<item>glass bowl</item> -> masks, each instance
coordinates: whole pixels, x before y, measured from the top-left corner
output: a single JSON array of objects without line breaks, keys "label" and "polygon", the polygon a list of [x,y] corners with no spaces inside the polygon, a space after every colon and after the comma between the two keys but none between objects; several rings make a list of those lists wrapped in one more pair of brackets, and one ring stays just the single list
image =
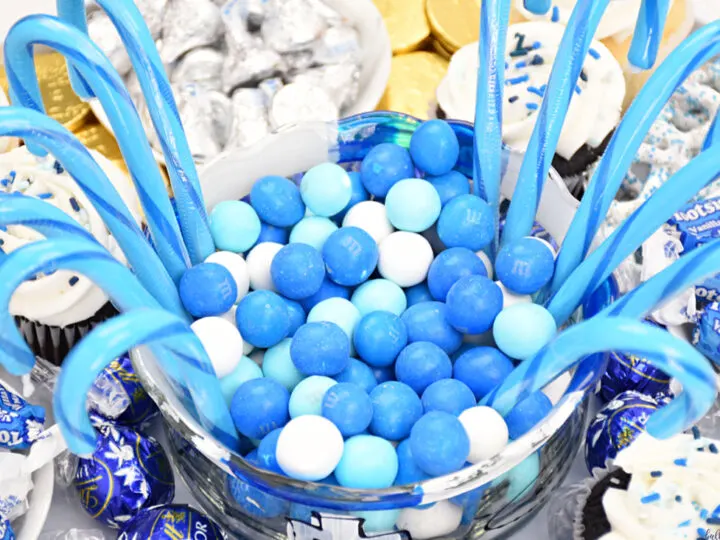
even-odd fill
[{"label": "glass bowl", "polygon": [[[553,382],[554,410],[527,434],[509,444],[498,456],[449,475],[414,484],[379,490],[357,490],[319,483],[297,481],[256,468],[212,438],[183,406],[146,348],[139,348],[131,353],[138,375],[163,414],[173,459],[182,477],[203,508],[233,535],[255,539],[327,539],[382,538],[386,540],[408,538],[489,538],[506,533],[540,508],[564,479],[583,440],[587,409],[587,387],[566,391],[569,375],[561,389]],[[281,130],[251,149],[220,156],[202,170],[201,179],[208,210],[221,201],[246,197],[254,181],[270,173],[298,179],[299,173],[327,160],[355,167],[374,144],[393,142],[406,147],[420,120],[399,113],[375,112],[350,117],[335,124],[310,124]],[[557,175],[551,171],[536,219],[561,243],[577,205]],[[460,139],[461,153],[457,170],[472,178],[472,126],[463,122],[450,122]],[[503,149],[503,194],[512,194],[522,155]],[[614,282],[605,283],[575,318],[593,315],[615,298]],[[396,529],[395,523],[409,530],[411,534]]]}]

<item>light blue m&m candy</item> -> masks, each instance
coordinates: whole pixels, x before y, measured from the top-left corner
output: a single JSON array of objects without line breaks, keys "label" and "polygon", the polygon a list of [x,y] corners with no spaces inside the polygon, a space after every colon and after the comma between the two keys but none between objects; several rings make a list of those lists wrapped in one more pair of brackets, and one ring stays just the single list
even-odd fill
[{"label": "light blue m&m candy", "polygon": [[388,218],[393,226],[397,229],[412,232],[421,232],[431,227],[439,217],[441,209],[441,201],[436,189],[426,180],[412,178],[401,180],[393,185],[387,193],[385,204]]},{"label": "light blue m&m candy", "polygon": [[342,457],[335,470],[335,476],[341,486],[360,489],[382,489],[392,486],[398,471],[398,458],[395,449],[390,442],[380,437],[369,435],[357,435],[346,440]]},{"label": "light blue m&m candy", "polygon": [[214,243],[219,250],[230,251],[236,253],[242,253],[248,250],[257,242],[261,229],[261,222],[255,210],[248,204],[242,201],[223,201],[214,207],[210,214],[210,230]]},{"label": "light blue m&m candy", "polygon": [[508,356],[515,359],[524,360],[533,356],[553,338],[557,331],[557,327],[554,318],[545,308],[537,304],[528,303],[515,304],[504,309],[498,314],[493,325],[493,335],[498,348]]},{"label": "light blue m&m candy", "polygon": [[329,219],[324,217],[314,216],[307,216],[300,221],[295,225],[290,233],[289,240],[290,243],[303,243],[311,246],[321,252],[327,238],[338,229],[338,226]]},{"label": "light blue m&m candy", "polygon": [[305,173],[300,184],[300,193],[305,204],[315,215],[323,217],[330,217],[344,210],[350,201],[352,194],[352,182],[347,172],[337,164],[329,163],[323,163],[313,167]]},{"label": "light blue m&m candy", "polygon": [[365,201],[369,199],[369,195],[362,182],[361,176],[359,172],[351,171],[353,172],[348,172],[352,186],[352,194],[349,202],[346,206],[344,210],[332,217],[333,221],[341,222],[349,210],[358,203]]},{"label": "light blue m&m candy", "polygon": [[328,390],[337,384],[335,380],[331,378],[323,376],[310,376],[299,383],[291,393],[289,403],[289,413],[291,418],[307,415],[322,416],[322,405],[323,399]]},{"label": "light blue m&m candy", "polygon": [[390,280],[384,279],[374,279],[366,282],[359,286],[354,292],[352,296],[351,301],[356,307],[362,316],[374,311],[387,311],[399,316],[404,312],[407,306],[407,301],[405,293],[402,288]]},{"label": "light blue m&m candy", "polygon": [[410,153],[413,160],[419,169],[431,175],[440,175],[448,173],[456,165],[460,150],[458,138],[450,125],[443,120],[428,120],[418,127],[411,137],[410,146]]},{"label": "light blue m&m candy", "polygon": [[303,380],[304,376],[295,366],[292,360],[290,353],[291,339],[283,339],[280,343],[267,349],[263,358],[262,367],[262,371],[265,377],[275,380],[283,386],[289,391],[292,391],[299,382]]},{"label": "light blue m&m candy", "polygon": [[524,237],[505,245],[498,253],[495,264],[495,269],[498,279],[511,291],[518,294],[534,294],[550,281],[554,272],[554,253],[550,245],[540,239],[532,237]]},{"label": "light blue m&m candy", "polygon": [[278,176],[266,176],[257,181],[253,186],[250,195],[251,203],[261,220],[273,226],[285,228],[293,226],[305,216],[305,207],[299,191],[296,185],[288,179]]}]

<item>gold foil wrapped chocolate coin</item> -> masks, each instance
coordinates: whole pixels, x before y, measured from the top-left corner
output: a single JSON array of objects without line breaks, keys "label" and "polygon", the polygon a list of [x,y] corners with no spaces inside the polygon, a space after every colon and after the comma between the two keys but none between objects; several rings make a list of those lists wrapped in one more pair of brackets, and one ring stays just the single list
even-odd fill
[{"label": "gold foil wrapped chocolate coin", "polygon": [[430,35],[430,27],[425,15],[425,0],[373,0],[382,15],[390,37],[393,54],[403,54],[417,50],[427,41]]},{"label": "gold foil wrapped chocolate coin", "polygon": [[445,59],[434,53],[422,51],[417,51],[409,54],[393,57],[391,73],[387,89],[377,109],[403,112],[422,119],[426,119],[434,116],[435,105],[435,90],[447,71],[448,63]]}]

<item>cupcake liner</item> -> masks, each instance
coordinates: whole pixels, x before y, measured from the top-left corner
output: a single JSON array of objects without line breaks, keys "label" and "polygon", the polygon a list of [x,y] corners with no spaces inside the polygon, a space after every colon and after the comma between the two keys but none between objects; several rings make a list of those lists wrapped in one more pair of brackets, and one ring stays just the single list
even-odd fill
[{"label": "cupcake liner", "polygon": [[20,316],[14,317],[17,326],[28,345],[35,355],[47,361],[56,366],[60,366],[72,347],[96,326],[119,313],[109,301],[91,317],[85,320],[63,327],[45,325]]}]

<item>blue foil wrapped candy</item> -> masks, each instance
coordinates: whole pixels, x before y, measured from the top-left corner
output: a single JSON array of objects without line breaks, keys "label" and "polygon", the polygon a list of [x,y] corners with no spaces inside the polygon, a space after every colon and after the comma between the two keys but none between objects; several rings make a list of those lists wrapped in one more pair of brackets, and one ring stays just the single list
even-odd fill
[{"label": "blue foil wrapped candy", "polygon": [[186,505],[167,505],[144,510],[127,523],[118,537],[118,540],[223,540],[227,537],[223,532],[210,518]]},{"label": "blue foil wrapped candy", "polygon": [[668,403],[671,399],[661,395],[656,398],[631,390],[617,396],[600,410],[590,424],[586,433],[585,452],[585,460],[589,471],[598,468],[605,468],[607,459],[614,459],[619,451],[632,443],[645,430],[645,426],[649,418],[655,411]]},{"label": "blue foil wrapped candy", "polygon": [[89,458],[80,458],[74,482],[74,486],[80,497],[81,505],[88,514],[114,528],[120,528],[143,509],[171,502],[174,497],[174,478],[169,460],[159,443],[152,438],[144,436],[126,427],[121,426],[92,415],[93,422],[100,435],[94,454]]},{"label": "blue foil wrapped candy", "polygon": [[695,329],[693,336],[693,342],[698,350],[716,364],[720,364],[720,305],[717,301],[706,306]]},{"label": "blue foil wrapped candy", "polygon": [[159,411],[149,395],[142,386],[127,355],[123,355],[109,365],[96,379],[90,392],[91,408],[106,418],[110,418],[121,424],[141,428],[156,416]]},{"label": "blue foil wrapped candy", "polygon": [[30,404],[17,394],[0,384],[0,449],[20,450],[29,448],[35,441],[41,438],[44,431],[45,412],[42,407]]}]

